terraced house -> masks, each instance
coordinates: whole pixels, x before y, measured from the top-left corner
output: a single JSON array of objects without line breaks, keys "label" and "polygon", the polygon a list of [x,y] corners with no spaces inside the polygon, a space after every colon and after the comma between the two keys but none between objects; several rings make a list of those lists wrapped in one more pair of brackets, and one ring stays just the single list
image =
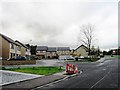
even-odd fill
[{"label": "terraced house", "polygon": [[21,41],[16,40],[15,42],[19,45],[21,46],[21,56],[24,56],[28,58],[29,59],[30,54],[31,56],[30,50],[27,46],[20,42]]},{"label": "terraced house", "polygon": [[0,45],[1,49],[0,47],[1,51],[0,49],[0,54],[3,60],[6,59],[4,60],[15,57],[19,55],[21,55],[21,46],[16,43],[15,41],[8,37],[2,34],[0,34]]},{"label": "terraced house", "polygon": [[70,48],[68,47],[59,47],[58,46],[57,51],[58,56],[63,55],[70,55]]},{"label": "terraced house", "polygon": [[48,59],[53,58],[58,58],[57,52],[57,48],[55,47],[48,47],[47,53],[47,57]]},{"label": "terraced house", "polygon": [[39,59],[47,58],[47,52],[48,46],[37,46],[36,51],[36,55],[37,55]]},{"label": "terraced house", "polygon": [[29,57],[31,55],[30,50],[27,46],[20,42],[16,40],[15,42],[13,39],[12,39],[2,34],[0,34],[0,58],[1,56],[3,60],[7,60],[13,58],[15,58],[17,56],[22,56]]},{"label": "terraced house", "polygon": [[46,58],[51,59],[55,59],[62,55],[70,55],[70,48],[68,47],[55,47],[41,46],[37,46],[36,51],[36,55],[40,58],[38,59],[43,59],[45,58],[48,59]]}]

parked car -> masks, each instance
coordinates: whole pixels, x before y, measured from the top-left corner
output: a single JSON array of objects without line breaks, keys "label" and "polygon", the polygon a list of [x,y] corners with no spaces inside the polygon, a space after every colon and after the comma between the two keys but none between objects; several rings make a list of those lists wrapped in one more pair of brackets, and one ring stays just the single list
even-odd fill
[{"label": "parked car", "polygon": [[19,60],[26,60],[26,58],[22,56],[18,56],[14,59]]},{"label": "parked car", "polygon": [[84,58],[84,56],[80,56],[80,58]]},{"label": "parked car", "polygon": [[71,56],[69,56],[65,58],[68,60],[75,60],[75,58]]},{"label": "parked car", "polygon": [[7,60],[26,60],[26,58],[22,56],[18,56],[14,57]]},{"label": "parked car", "polygon": [[2,60],[2,57],[0,55],[0,60]]},{"label": "parked car", "polygon": [[73,59],[75,58],[70,55],[61,55],[60,57],[59,55],[59,60],[75,60]]},{"label": "parked car", "polygon": [[102,54],[100,54],[100,57],[104,57],[104,55]]}]

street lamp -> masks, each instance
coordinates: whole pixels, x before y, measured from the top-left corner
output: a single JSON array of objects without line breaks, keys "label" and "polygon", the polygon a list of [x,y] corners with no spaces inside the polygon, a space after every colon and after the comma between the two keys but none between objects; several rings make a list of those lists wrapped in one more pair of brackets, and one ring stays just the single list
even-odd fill
[{"label": "street lamp", "polygon": [[[31,45],[30,44],[29,50],[29,59],[30,61],[30,57],[31,53],[30,55],[31,49]],[[29,45],[31,41],[32,43],[32,40],[30,40]]]}]

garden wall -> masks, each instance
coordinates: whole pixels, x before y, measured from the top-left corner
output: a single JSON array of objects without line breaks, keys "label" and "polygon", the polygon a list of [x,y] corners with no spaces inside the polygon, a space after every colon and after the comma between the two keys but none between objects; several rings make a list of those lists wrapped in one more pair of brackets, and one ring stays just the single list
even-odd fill
[{"label": "garden wall", "polygon": [[36,64],[36,60],[2,60],[2,65],[19,65],[32,64]]}]

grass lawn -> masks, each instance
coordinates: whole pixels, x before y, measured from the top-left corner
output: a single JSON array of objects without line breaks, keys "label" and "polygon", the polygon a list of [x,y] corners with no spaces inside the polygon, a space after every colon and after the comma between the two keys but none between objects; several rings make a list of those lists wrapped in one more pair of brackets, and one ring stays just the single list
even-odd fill
[{"label": "grass lawn", "polygon": [[44,75],[48,75],[53,74],[64,70],[59,67],[50,67],[44,66],[42,67],[26,67],[22,68],[22,67],[17,68],[13,68],[5,69],[4,67],[4,70],[14,71],[19,72],[28,73],[33,74]]},{"label": "grass lawn", "polygon": [[112,57],[119,58],[120,60],[120,55],[116,55],[118,56],[114,56]]}]

